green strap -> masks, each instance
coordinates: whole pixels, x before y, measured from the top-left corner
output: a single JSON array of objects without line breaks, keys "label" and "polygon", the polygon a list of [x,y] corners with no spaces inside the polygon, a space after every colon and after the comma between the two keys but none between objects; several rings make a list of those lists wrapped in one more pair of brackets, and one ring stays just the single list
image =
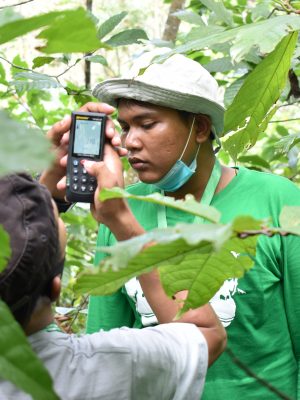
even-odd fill
[{"label": "green strap", "polygon": [[[221,177],[222,171],[221,164],[216,157],[213,169],[208,182],[205,188],[204,192],[200,201],[201,204],[210,205]],[[167,223],[166,209],[164,205],[158,205],[158,212],[157,216],[158,222],[158,228],[165,228],[168,226]],[[201,223],[206,222],[204,218],[195,215],[194,223]]]},{"label": "green strap", "polygon": [[56,323],[52,322],[54,323],[51,323],[44,328],[43,327],[42,331],[49,332],[62,332],[62,330],[58,327]]}]

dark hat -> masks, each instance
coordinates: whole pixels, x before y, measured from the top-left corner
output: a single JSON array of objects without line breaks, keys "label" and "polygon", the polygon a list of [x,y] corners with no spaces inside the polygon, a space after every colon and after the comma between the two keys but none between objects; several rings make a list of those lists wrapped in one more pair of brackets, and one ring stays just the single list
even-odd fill
[{"label": "dark hat", "polygon": [[29,319],[38,298],[45,293],[53,277],[59,273],[57,269],[61,264],[62,255],[60,253],[57,224],[55,218],[50,194],[46,188],[26,174],[14,174],[0,178],[0,222],[10,237],[11,257],[6,268],[0,275],[0,296],[8,305],[19,322],[23,324]]}]

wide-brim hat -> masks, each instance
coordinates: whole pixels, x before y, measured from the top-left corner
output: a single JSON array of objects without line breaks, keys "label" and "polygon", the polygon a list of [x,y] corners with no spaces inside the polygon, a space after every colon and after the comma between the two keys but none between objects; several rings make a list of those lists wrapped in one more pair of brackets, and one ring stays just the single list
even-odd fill
[{"label": "wide-brim hat", "polygon": [[117,100],[123,98],[134,99],[140,101],[197,114],[200,113],[210,116],[215,133],[222,137],[224,124],[224,108],[222,103],[219,99],[219,89],[217,81],[210,74],[210,73],[197,62],[179,54],[176,54],[161,63],[153,63],[149,66],[139,75],[140,70],[134,65],[127,75],[120,78],[115,78],[106,80],[98,84],[93,91],[93,95],[101,101],[105,102],[115,107],[117,106]]}]

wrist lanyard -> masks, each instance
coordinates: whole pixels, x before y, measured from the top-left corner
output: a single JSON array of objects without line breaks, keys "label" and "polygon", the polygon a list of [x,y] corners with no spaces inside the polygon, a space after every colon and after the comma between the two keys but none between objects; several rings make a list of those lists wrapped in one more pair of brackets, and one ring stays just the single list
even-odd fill
[{"label": "wrist lanyard", "polygon": [[[199,204],[210,205],[212,200],[218,184],[221,177],[222,172],[221,165],[216,157],[213,169],[208,182],[205,189]],[[167,222],[166,207],[163,205],[158,205],[158,211],[157,216],[158,228],[164,228],[168,227]],[[194,223],[201,223],[205,222],[205,218],[200,217],[195,215]],[[164,194],[164,192],[161,193]]]}]

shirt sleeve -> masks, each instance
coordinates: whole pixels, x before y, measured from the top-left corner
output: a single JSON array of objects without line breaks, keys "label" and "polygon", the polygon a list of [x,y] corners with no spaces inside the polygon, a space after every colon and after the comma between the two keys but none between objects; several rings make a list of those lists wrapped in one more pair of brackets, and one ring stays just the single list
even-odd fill
[{"label": "shirt sleeve", "polygon": [[133,370],[132,391],[134,399],[163,399],[186,400],[198,400],[201,396],[203,389],[207,369],[208,359],[208,350],[206,340],[198,328],[191,324],[173,323],[146,328],[142,330],[125,330],[133,356],[134,365]]}]

